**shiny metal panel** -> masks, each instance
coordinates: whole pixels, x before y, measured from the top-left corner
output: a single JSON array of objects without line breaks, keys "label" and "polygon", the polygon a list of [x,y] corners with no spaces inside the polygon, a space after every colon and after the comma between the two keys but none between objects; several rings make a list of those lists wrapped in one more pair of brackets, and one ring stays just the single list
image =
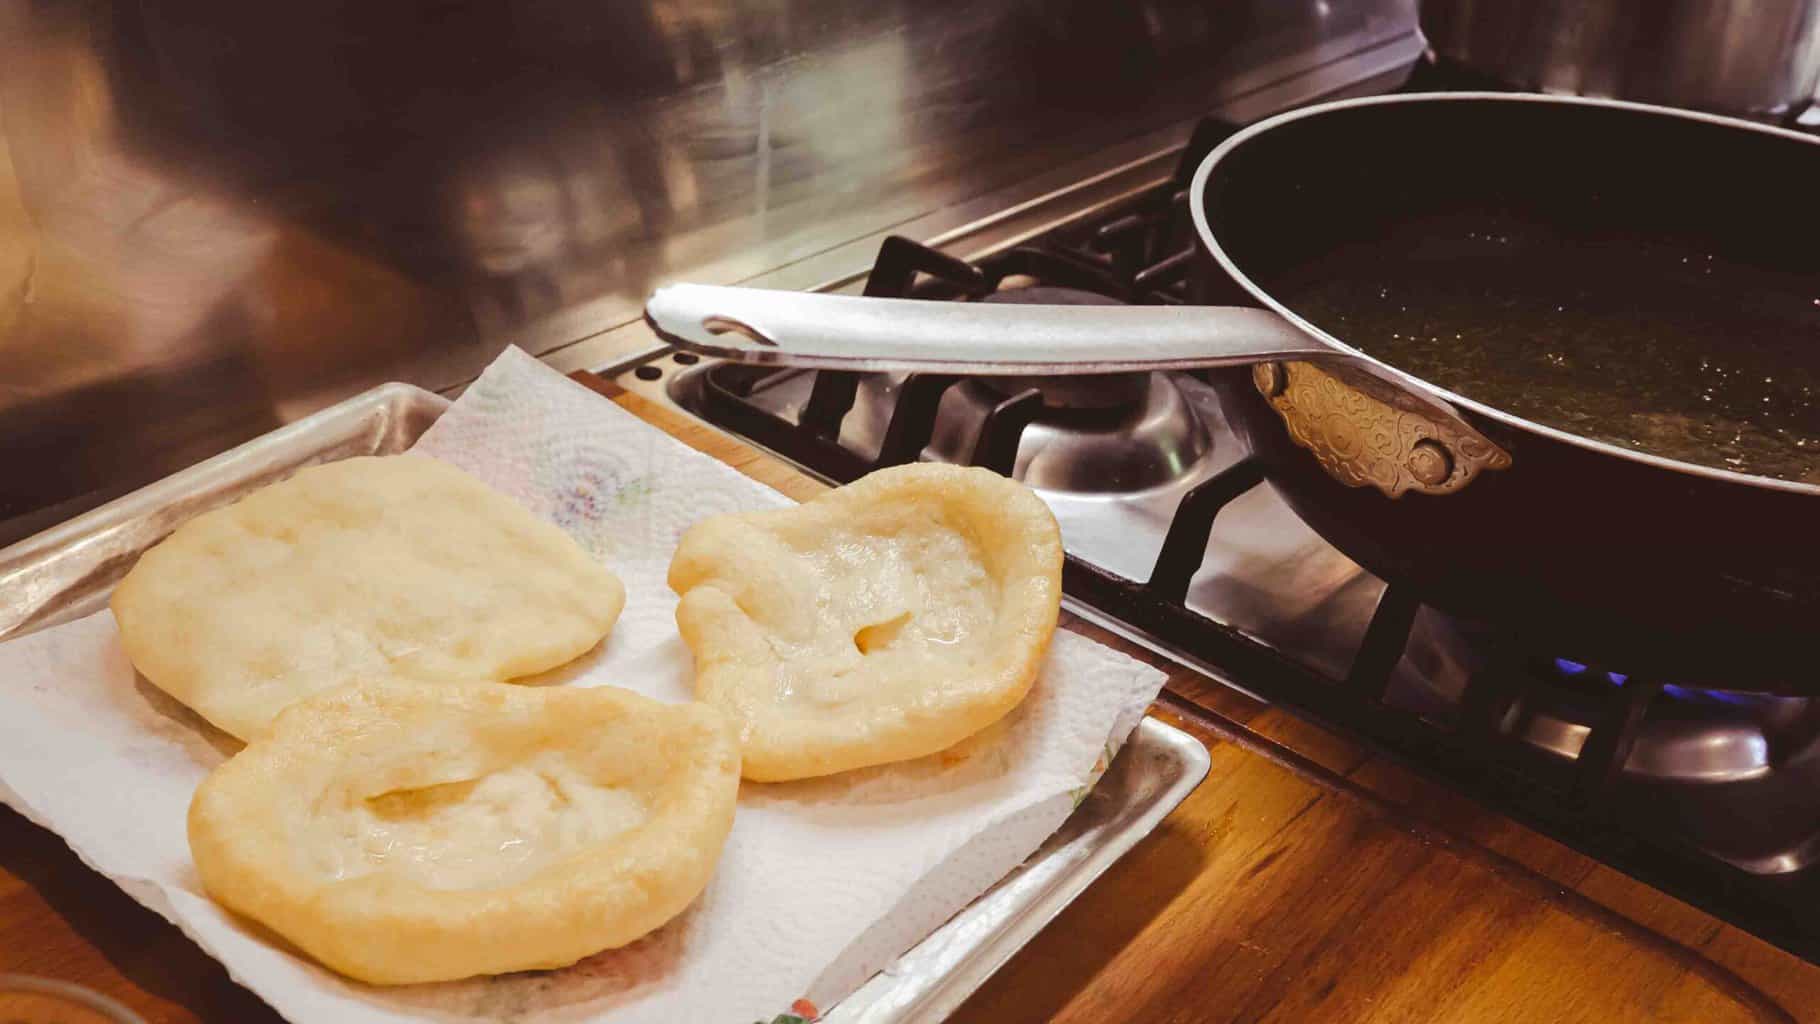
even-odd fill
[{"label": "shiny metal panel", "polygon": [[1420,27],[1437,52],[1516,87],[1559,93],[1643,101],[1746,116],[1779,115],[1810,100],[1820,71],[1820,4],[1810,0],[1751,0],[1745,3],[1710,0],[1547,0],[1538,3],[1503,0],[1422,0]]},{"label": "shiny metal panel", "polygon": [[[1002,213],[968,205],[1042,179],[1046,191],[1087,181],[1167,146],[1129,149],[1221,103],[1414,34],[1410,0],[1148,0],[1127,5],[1045,0],[995,4],[707,1],[237,5],[219,0],[50,0],[0,4],[0,437],[0,544],[385,379],[445,390],[469,380],[507,342],[546,355],[631,322],[653,283],[675,277],[726,283],[789,267],[884,231]],[[651,348],[627,337],[589,347],[592,366],[620,366]]]}]

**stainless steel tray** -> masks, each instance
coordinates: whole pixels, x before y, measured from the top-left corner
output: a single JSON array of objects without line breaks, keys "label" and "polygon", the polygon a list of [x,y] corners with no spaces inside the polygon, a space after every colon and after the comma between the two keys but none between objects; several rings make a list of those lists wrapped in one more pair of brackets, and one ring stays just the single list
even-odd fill
[{"label": "stainless steel tray", "polygon": [[0,550],[0,642],[88,614],[102,607],[113,587],[142,553],[189,518],[311,465],[362,455],[397,453],[409,447],[448,408],[449,400],[410,385],[391,383],[376,387]]},{"label": "stainless steel tray", "polygon": [[[1210,764],[1207,750],[1190,735],[1152,718],[1141,721],[1099,782],[1062,827],[1028,861],[825,1015],[827,1021],[843,1024],[893,1024],[939,1020],[952,1011],[1127,850],[1147,834],[1204,779]],[[57,527],[0,550],[0,641],[97,611],[138,555],[187,519],[306,466],[360,455],[398,453],[411,445],[446,409],[449,401],[412,386],[387,383],[116,500]]]},{"label": "stainless steel tray", "polygon": [[1207,749],[1191,735],[1156,719],[1144,718],[1099,781],[1062,827],[1024,864],[825,1015],[825,1020],[842,1024],[902,1024],[943,1020],[1109,867],[1150,832],[1205,778],[1211,764]]}]

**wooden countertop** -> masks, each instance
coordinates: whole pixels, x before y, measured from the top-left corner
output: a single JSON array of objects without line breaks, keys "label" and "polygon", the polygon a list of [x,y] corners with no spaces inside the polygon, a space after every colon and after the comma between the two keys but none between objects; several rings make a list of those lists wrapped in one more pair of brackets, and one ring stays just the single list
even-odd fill
[{"label": "wooden countertop", "polygon": [[[1213,757],[1209,777],[1173,814],[989,981],[952,1019],[973,1024],[1022,1022],[1425,1021],[1819,1021],[1820,970],[1507,820],[1338,736],[1180,670],[1081,622],[1072,627],[1171,671],[1168,691],[1152,712],[1203,740]],[[0,810],[0,968],[83,983],[122,1001],[153,1022],[266,1022],[277,1017],[178,932],[81,864],[57,837]],[[583,380],[692,445],[793,496],[806,497],[822,485],[734,441],[595,380]]]}]

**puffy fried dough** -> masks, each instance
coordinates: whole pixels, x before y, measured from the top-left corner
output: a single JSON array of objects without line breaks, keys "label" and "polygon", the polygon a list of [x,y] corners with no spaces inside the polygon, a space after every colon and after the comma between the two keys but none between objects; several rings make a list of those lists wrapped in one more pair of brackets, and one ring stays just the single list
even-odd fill
[{"label": "puffy fried dough", "polygon": [[265,924],[331,968],[365,982],[397,984],[560,966],[644,936],[681,912],[707,885],[732,822],[739,781],[737,739],[723,714],[702,704],[670,705],[615,688],[577,689],[388,680],[337,689],[294,704],[265,733],[209,775],[194,794],[188,821],[191,852],[207,893],[229,908]]},{"label": "puffy fried dough", "polygon": [[453,466],[425,456],[353,458],[309,469],[188,522],[143,555],[113,594],[112,605],[127,655],[145,678],[223,729],[245,740],[297,698],[352,678],[392,674],[429,681],[508,679],[557,667],[592,648],[610,629],[624,605],[624,587],[611,572],[591,560],[564,532]]},{"label": "puffy fried dough", "polygon": [[669,584],[680,596],[677,624],[695,659],[697,696],[732,713],[741,731],[745,777],[763,782],[802,778],[923,756],[946,748],[997,720],[1021,702],[1037,673],[1058,620],[1063,553],[1057,523],[1045,504],[1026,487],[982,469],[922,463],[883,470],[796,507],[705,519],[685,533],[669,570]]}]

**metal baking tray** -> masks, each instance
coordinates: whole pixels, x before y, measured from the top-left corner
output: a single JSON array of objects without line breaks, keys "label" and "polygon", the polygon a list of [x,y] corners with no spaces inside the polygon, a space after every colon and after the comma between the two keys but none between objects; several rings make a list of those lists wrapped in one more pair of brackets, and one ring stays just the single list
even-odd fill
[{"label": "metal baking tray", "polygon": [[[1206,748],[1189,734],[1147,717],[1133,732],[1100,780],[1061,828],[1019,868],[824,1015],[837,1024],[895,1024],[939,1020],[951,1012],[1125,852],[1156,827],[1206,776],[1210,761]],[[101,609],[113,587],[141,553],[187,519],[307,466],[360,455],[397,453],[409,447],[449,407],[446,398],[396,382],[377,387],[116,500],[61,525],[0,550],[0,642]]]},{"label": "metal baking tray", "polygon": [[188,519],[309,466],[362,455],[397,453],[409,447],[448,408],[449,400],[410,385],[392,383],[373,388],[0,550],[0,642],[100,610],[114,586],[142,553]]}]

